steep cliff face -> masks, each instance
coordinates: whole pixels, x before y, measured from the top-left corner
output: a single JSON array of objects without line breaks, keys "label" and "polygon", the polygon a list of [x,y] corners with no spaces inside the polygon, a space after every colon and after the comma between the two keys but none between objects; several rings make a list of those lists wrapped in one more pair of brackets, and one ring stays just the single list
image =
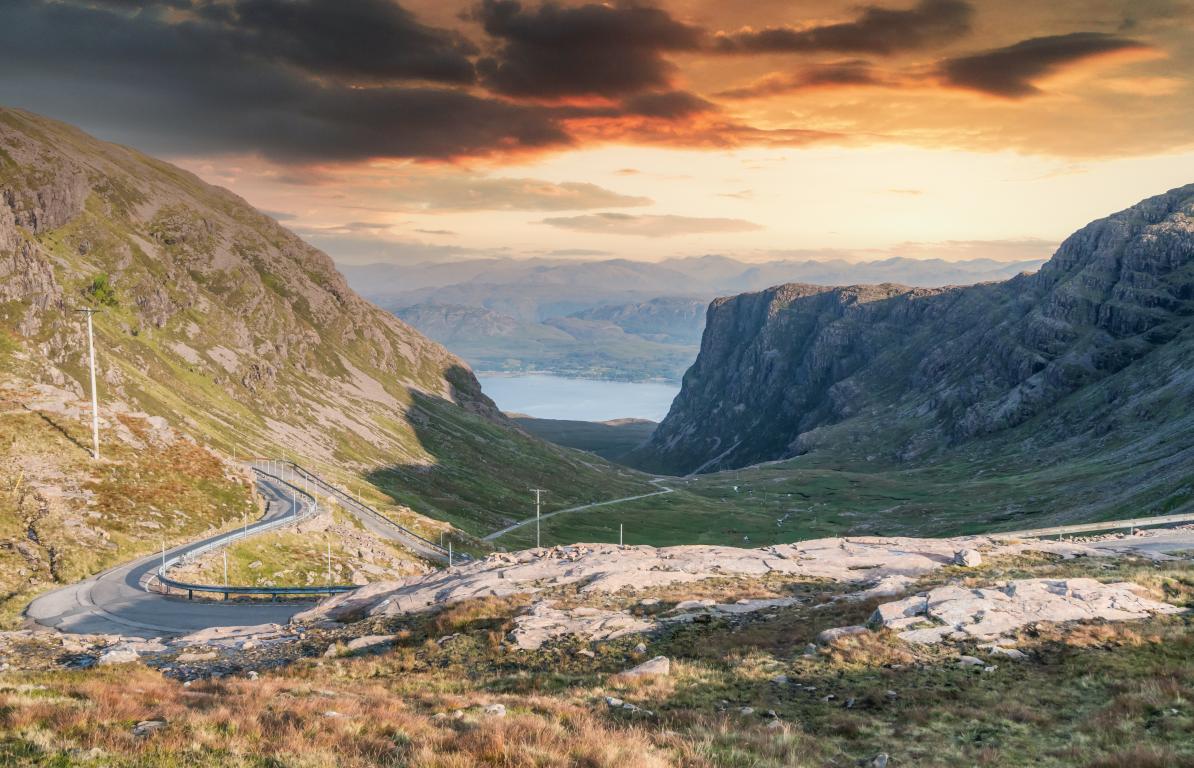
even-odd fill
[{"label": "steep cliff face", "polygon": [[[1185,368],[1175,371],[1176,379],[1147,382],[1132,375],[1154,370],[1138,364],[1163,352],[1173,356],[1193,343],[1190,318],[1194,310],[1194,188],[1191,184],[1091,224],[1068,238],[1041,271],[1002,282],[960,288],[912,289],[889,285],[830,289],[793,284],[713,302],[700,352],[670,413],[649,443],[632,458],[637,465],[661,471],[697,472],[792,456],[817,448],[825,427],[865,420],[875,445],[900,460],[1040,421],[1043,438],[1055,442],[1089,431],[1106,430],[1127,391],[1186,383]],[[1072,413],[1061,406],[1097,383],[1107,402]]]},{"label": "steep cliff face", "polygon": [[503,418],[462,360],[354,293],[328,258],[229,191],[208,185],[189,173],[126,148],[100,142],[68,126],[21,111],[0,109],[0,351],[10,346],[0,377],[15,385],[46,383],[83,395],[87,346],[77,306],[100,306],[96,324],[101,399],[155,415],[226,452],[289,453],[330,471],[347,469],[377,481],[414,508],[487,528],[484,518],[505,519],[504,503],[552,472],[580,478],[580,497],[601,493],[606,479],[632,485],[607,469],[527,437]]}]

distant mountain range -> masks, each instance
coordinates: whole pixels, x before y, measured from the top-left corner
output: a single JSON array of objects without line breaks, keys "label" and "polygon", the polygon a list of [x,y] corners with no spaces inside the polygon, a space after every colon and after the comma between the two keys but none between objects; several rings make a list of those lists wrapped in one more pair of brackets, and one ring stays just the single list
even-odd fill
[{"label": "distant mountain range", "polygon": [[868,262],[793,260],[753,263],[712,255],[652,262],[617,259],[586,261],[551,259],[484,259],[436,264],[400,265],[377,264],[343,267],[347,278],[360,292],[484,371],[550,371],[567,375],[634,380],[664,378],[678,381],[694,358],[705,320],[705,307],[714,297],[795,281],[826,285],[893,281],[916,286],[938,286],[999,280],[1040,267],[1040,261],[1002,262],[988,259],[954,262],[897,258]]}]

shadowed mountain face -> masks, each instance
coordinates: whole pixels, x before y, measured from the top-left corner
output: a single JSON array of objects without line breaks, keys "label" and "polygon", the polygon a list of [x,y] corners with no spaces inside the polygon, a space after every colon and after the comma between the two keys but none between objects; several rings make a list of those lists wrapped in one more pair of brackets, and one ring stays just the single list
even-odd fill
[{"label": "shadowed mountain face", "polygon": [[466,528],[480,520],[522,514],[527,488],[563,476],[578,499],[637,484],[601,462],[533,439],[502,417],[462,360],[354,292],[326,256],[232,194],[179,169],[126,148],[101,142],[65,125],[21,111],[0,109],[0,385],[19,388],[46,383],[81,398],[86,392],[86,335],[77,306],[100,306],[96,321],[100,398],[106,427],[117,402],[165,419],[197,439],[229,452],[288,453],[323,470],[374,476],[383,471],[391,496],[421,512],[454,519]]},{"label": "shadowed mountain face", "polygon": [[685,376],[682,391],[649,443],[632,455],[632,464],[655,471],[702,472],[822,451],[848,434],[872,460],[906,461],[944,455],[961,444],[1030,439],[1029,447],[1057,445],[1072,437],[1087,436],[1086,451],[1104,447],[1098,438],[1134,430],[1173,415],[1171,404],[1194,405],[1194,188],[1194,184],[1163,194],[1087,226],[1067,239],[1039,272],[996,283],[957,288],[915,289],[891,285],[828,288],[793,283],[712,303],[698,359]]}]

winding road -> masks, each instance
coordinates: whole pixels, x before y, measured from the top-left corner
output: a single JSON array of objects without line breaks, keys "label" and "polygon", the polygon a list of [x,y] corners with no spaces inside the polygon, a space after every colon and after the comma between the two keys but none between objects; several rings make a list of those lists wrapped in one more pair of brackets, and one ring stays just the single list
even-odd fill
[{"label": "winding road", "polygon": [[[114,568],[86,580],[40,596],[25,611],[27,619],[39,625],[68,633],[91,634],[116,634],[130,637],[153,638],[181,635],[205,629],[287,622],[297,613],[309,606],[311,601],[291,600],[276,603],[259,600],[240,602],[191,601],[181,597],[164,595],[148,589],[164,557],[159,552]],[[275,476],[258,471],[257,487],[267,501],[266,514],[247,527],[211,536],[165,551],[166,561],[203,550],[221,542],[278,527],[284,520],[303,517],[309,512],[309,500],[292,492],[292,487]],[[1167,554],[1194,550],[1194,527],[1150,531],[1142,535],[1113,538],[1087,544],[1097,549],[1146,554]],[[1050,528],[989,535],[1021,538],[1186,523],[1194,521],[1194,515],[1173,515],[1159,517]],[[541,516],[541,520],[557,515],[671,493],[675,489],[663,487],[659,491],[557,510]],[[531,517],[485,536],[490,541],[536,520]],[[403,538],[415,537],[424,549],[439,549],[412,533],[401,528]],[[375,512],[378,524],[400,527]],[[308,478],[326,486],[322,480],[304,471]],[[383,531],[396,539],[394,530]]]},{"label": "winding road", "polygon": [[[117,567],[75,584],[37,597],[26,610],[26,616],[37,624],[69,633],[110,634],[148,638],[185,634],[207,628],[268,623],[286,623],[296,613],[310,606],[310,601],[267,602],[262,600],[238,603],[228,602],[191,601],[178,597],[169,597],[146,589],[162,560],[162,555],[157,553]],[[304,515],[307,502],[301,497],[292,499],[285,485],[276,479],[258,474],[257,486],[267,501],[267,513],[247,527],[248,535],[276,526],[279,520]],[[227,537],[226,532],[165,551],[167,558],[185,555]]]}]

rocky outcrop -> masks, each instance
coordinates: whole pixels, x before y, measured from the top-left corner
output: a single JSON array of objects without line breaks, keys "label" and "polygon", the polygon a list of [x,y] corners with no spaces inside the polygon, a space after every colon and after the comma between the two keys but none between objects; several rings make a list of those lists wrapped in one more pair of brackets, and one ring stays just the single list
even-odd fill
[{"label": "rocky outcrop", "polygon": [[1093,620],[1118,621],[1143,619],[1153,615],[1181,613],[1184,609],[1149,598],[1137,585],[1125,582],[1106,584],[1087,578],[1069,579],[1025,579],[990,588],[939,587],[928,592],[879,606],[871,618],[871,625],[898,631],[901,639],[914,643],[930,644],[945,640],[991,640],[1010,633],[1023,626],[1039,622],[1089,621]]},{"label": "rocky outcrop", "polygon": [[1043,415],[1054,421],[1039,437],[1054,442],[1106,425],[1115,401],[1060,416],[1052,410],[1065,399],[1143,360],[1169,344],[1186,344],[1194,300],[1194,187],[1176,189],[1089,225],[1067,239],[1040,272],[997,283],[942,289],[914,289],[891,285],[832,288],[793,284],[712,302],[699,357],[685,377],[682,391],[647,446],[631,455],[630,462],[650,470],[683,473],[707,471],[797,455],[817,448],[820,428],[885,416],[864,428],[898,460],[1009,429]]},{"label": "rocky outcrop", "polygon": [[752,577],[779,574],[853,583],[878,582],[889,576],[917,576],[951,564],[958,549],[985,548],[991,556],[1031,550],[1070,556],[1098,554],[1083,545],[1044,541],[1001,542],[980,537],[961,539],[928,539],[865,537],[822,539],[754,549],[698,545],[661,548],[589,544],[498,554],[447,570],[390,582],[379,582],[333,598],[295,617],[299,622],[356,620],[368,615],[397,615],[423,612],[467,599],[537,593],[556,586],[577,585],[581,594],[597,594],[646,589],[736,575]]},{"label": "rocky outcrop", "polygon": [[536,650],[546,642],[570,635],[579,636],[589,640],[610,640],[629,634],[646,631],[654,627],[654,622],[640,619],[620,611],[612,611],[589,607],[580,607],[569,609],[557,609],[548,601],[541,601],[533,606],[525,613],[515,618],[515,625],[508,638],[515,646],[524,650]]}]

